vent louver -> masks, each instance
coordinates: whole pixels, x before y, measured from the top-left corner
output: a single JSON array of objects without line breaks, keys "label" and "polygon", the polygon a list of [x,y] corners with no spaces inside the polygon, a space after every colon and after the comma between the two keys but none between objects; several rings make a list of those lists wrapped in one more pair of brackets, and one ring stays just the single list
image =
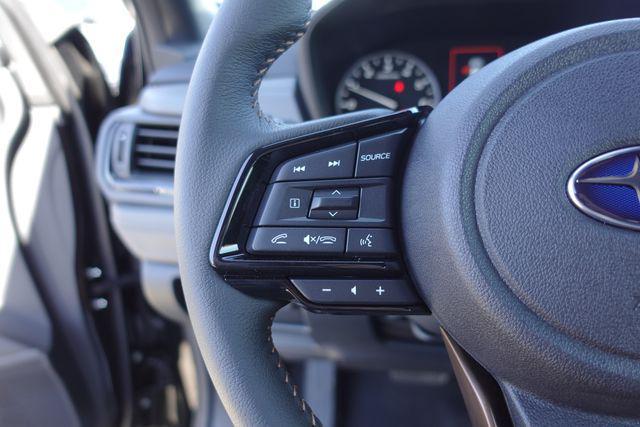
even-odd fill
[{"label": "vent louver", "polygon": [[174,127],[165,127],[157,126],[139,125],[136,130],[135,140],[133,149],[132,170],[139,172],[150,172],[172,174],[175,166],[175,161],[178,133],[178,129]]}]

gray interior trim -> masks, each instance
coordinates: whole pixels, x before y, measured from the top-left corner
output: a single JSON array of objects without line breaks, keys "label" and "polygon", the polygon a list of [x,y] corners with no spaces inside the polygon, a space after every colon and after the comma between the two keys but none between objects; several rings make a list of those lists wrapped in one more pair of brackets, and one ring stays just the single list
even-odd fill
[{"label": "gray interior trim", "polygon": [[176,83],[170,83],[159,85],[148,86],[143,89],[140,95],[139,104],[142,110],[147,113],[168,116],[174,116],[178,117],[181,115],[188,86],[188,82],[178,82]]},{"label": "gray interior trim", "polygon": [[33,348],[26,347],[7,339],[0,338],[0,395],[2,396],[0,408],[0,424],[8,426],[41,426],[46,425],[75,427],[80,426],[80,422],[64,386],[48,360],[46,354]]},{"label": "gray interior trim", "polygon": [[296,79],[292,77],[279,77],[275,78],[265,78],[261,85],[259,95],[259,102],[264,113],[288,123],[297,123],[302,121],[302,118],[295,94],[296,90]]},{"label": "gray interior trim", "polygon": [[[286,122],[295,123],[302,121],[300,110],[296,98],[296,77],[283,75],[279,77],[270,77],[264,79],[261,85],[259,95],[259,102],[265,113]],[[146,86],[141,93],[139,103],[141,110],[148,114],[173,117],[181,116],[188,85],[188,82],[178,82],[159,85]]]},{"label": "gray interior trim", "polygon": [[115,231],[129,250],[139,259],[147,261],[176,264],[177,260],[175,238],[173,224],[173,213],[170,207],[158,207],[128,204],[111,204],[110,209],[111,222]]},{"label": "gray interior trim", "polygon": [[274,344],[283,357],[292,361],[300,361],[310,358],[330,357],[329,352],[314,340],[312,336],[310,327],[303,324],[294,324],[278,322],[277,315],[272,328],[272,335]]},{"label": "gray interior trim", "polygon": [[141,280],[143,293],[148,303],[158,312],[168,318],[180,324],[188,325],[189,320],[187,314],[177,301],[174,286],[174,281],[179,278],[179,273],[177,265],[152,262],[141,262]]}]

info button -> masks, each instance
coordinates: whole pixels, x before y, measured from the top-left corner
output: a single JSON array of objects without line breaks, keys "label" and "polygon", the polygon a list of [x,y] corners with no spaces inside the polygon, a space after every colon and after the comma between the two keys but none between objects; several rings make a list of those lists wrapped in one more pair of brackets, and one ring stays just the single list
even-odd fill
[{"label": "info button", "polygon": [[358,155],[356,166],[356,177],[371,177],[392,176],[402,147],[402,142],[407,129],[398,131],[366,139],[362,140],[359,144]]}]

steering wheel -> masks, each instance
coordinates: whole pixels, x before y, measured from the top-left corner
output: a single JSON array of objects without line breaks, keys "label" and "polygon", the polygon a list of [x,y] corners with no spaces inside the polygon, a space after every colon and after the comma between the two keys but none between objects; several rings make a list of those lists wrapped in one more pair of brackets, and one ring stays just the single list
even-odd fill
[{"label": "steering wheel", "polygon": [[[317,274],[343,274],[352,279],[361,270],[370,278],[390,267],[404,268],[420,298],[407,311],[429,308],[441,324],[454,355],[473,359],[496,379],[514,424],[632,424],[640,421],[640,234],[632,229],[632,214],[616,211],[618,204],[639,203],[622,190],[638,189],[637,168],[623,173],[623,162],[636,159],[640,127],[640,19],[613,21],[570,30],[538,41],[499,58],[460,84],[432,112],[421,110],[393,114],[385,109],[360,112],[298,124],[283,124],[262,113],[256,97],[262,79],[274,60],[303,35],[311,14],[309,0],[227,0],[203,43],[191,80],[180,127],[175,179],[175,217],[181,280],[190,317],[201,353],[216,389],[233,422],[240,425],[320,425],[319,421],[293,384],[271,340],[270,327],[275,312],[292,297],[305,302],[309,296],[281,277],[270,292],[263,276],[275,277],[267,255],[256,256],[224,241],[233,231],[245,241],[254,233],[244,214],[245,206],[258,203],[276,166],[286,161],[287,150],[298,156],[327,144],[343,147],[344,139],[386,130],[389,123],[415,127],[400,176],[394,177],[398,192],[396,235],[400,262],[367,262],[365,257],[334,260],[325,255]],[[274,255],[274,263],[284,266],[284,276],[307,274],[315,258],[298,260]],[[484,404],[467,404],[477,425],[499,425]],[[620,184],[588,180],[619,175],[628,180]],[[469,376],[467,389],[482,387]],[[313,310],[322,311],[322,303],[310,304]],[[265,284],[252,286],[253,278]],[[221,248],[233,252],[227,258]]]}]

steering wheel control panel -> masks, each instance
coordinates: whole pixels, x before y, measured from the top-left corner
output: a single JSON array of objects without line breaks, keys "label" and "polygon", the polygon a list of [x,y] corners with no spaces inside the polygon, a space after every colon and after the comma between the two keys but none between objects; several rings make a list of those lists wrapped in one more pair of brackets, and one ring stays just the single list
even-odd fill
[{"label": "steering wheel control panel", "polygon": [[417,295],[405,269],[396,236],[396,209],[399,199],[398,170],[417,125],[429,112],[431,108],[417,108],[271,145],[254,152],[245,163],[235,184],[215,235],[211,250],[211,263],[225,278],[228,283],[244,291],[263,297],[294,299],[312,310],[327,312],[385,312],[424,313],[426,309]]}]

